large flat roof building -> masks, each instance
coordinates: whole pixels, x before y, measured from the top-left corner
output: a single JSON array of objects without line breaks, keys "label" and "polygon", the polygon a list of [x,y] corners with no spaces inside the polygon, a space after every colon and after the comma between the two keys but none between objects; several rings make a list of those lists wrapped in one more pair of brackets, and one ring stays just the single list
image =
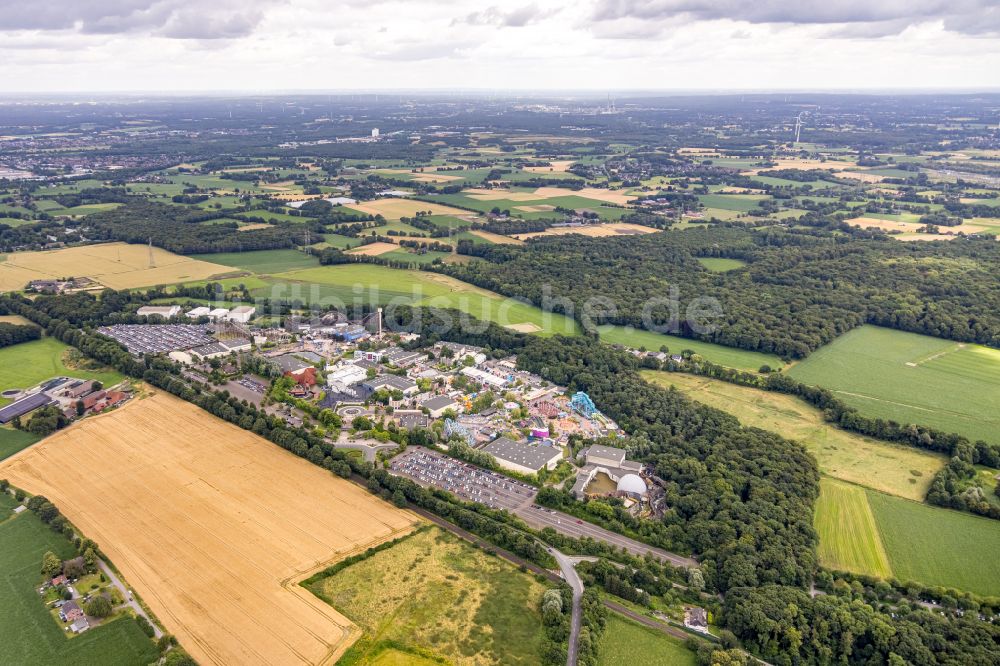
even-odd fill
[{"label": "large flat roof building", "polygon": [[560,449],[544,445],[533,445],[512,440],[505,437],[500,437],[481,449],[493,456],[501,467],[513,471],[526,474],[535,474],[544,468],[549,469],[554,469],[563,456]]}]

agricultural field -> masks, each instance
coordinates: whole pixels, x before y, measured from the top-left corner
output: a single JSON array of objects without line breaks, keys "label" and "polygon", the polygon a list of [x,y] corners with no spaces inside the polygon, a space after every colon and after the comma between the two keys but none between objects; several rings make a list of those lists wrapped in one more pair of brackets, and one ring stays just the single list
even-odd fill
[{"label": "agricultural field", "polygon": [[0,460],[7,458],[30,445],[38,441],[42,437],[25,431],[17,430],[9,426],[0,426]]},{"label": "agricultural field", "polygon": [[174,254],[157,247],[152,249],[154,266],[150,267],[149,248],[145,245],[133,245],[122,243],[109,243],[35,252],[20,252],[0,256],[0,292],[22,290],[31,280],[67,277],[87,277],[116,290],[200,280],[233,273],[233,268]]},{"label": "agricultural field", "polygon": [[697,663],[694,653],[688,649],[677,639],[642,625],[611,612],[599,643],[597,662],[598,666],[693,666]]},{"label": "agricultural field", "polygon": [[648,381],[663,386],[673,385],[693,399],[736,416],[742,424],[774,432],[799,442],[816,457],[820,471],[824,475],[916,501],[924,499],[934,476],[947,462],[944,456],[909,447],[893,445],[840,429],[825,422],[821,411],[797,397],[733,384],[720,380],[681,373],[646,371],[642,374]]},{"label": "agricultural field", "polygon": [[437,527],[428,527],[329,576],[307,582],[306,587],[362,628],[362,636],[337,663],[344,666],[357,666],[449,663],[457,666],[530,665],[539,663],[544,634],[538,607],[546,587],[499,557],[491,556]]},{"label": "agricultural field", "polygon": [[0,349],[0,391],[15,388],[29,388],[43,381],[58,376],[69,376],[85,379],[96,379],[108,387],[123,381],[122,375],[109,368],[97,366],[94,362],[82,359],[78,361],[73,360],[72,349],[55,338],[44,337],[40,339],[22,343]]},{"label": "agricultural field", "polygon": [[339,303],[351,303],[358,299],[366,302],[387,304],[394,303],[418,304],[441,308],[455,308],[483,320],[493,321],[519,331],[550,335],[558,333],[569,335],[577,334],[577,324],[561,314],[547,313],[534,306],[474,286],[447,276],[425,271],[396,269],[372,264],[348,264],[295,271],[274,275],[275,289],[282,292],[275,297],[299,299],[309,302],[321,301],[331,305]]},{"label": "agricultural field", "polygon": [[892,572],[887,554],[864,488],[823,478],[820,486],[821,492],[815,507],[815,528],[819,537],[818,557],[821,565],[832,569],[876,576],[890,579]]},{"label": "agricultural field", "polygon": [[737,259],[709,257],[700,257],[696,260],[708,270],[712,272],[726,272],[739,269],[747,265],[744,261]]},{"label": "agricultural field", "polygon": [[365,214],[376,215],[381,215],[388,220],[398,220],[402,217],[414,217],[419,211],[428,212],[434,215],[468,215],[468,212],[445,205],[415,200],[399,198],[390,198],[386,197],[373,201],[342,206],[344,210],[350,210]]},{"label": "agricultural field", "polygon": [[8,493],[0,496],[0,643],[3,663],[12,665],[69,664],[84,666],[101,666],[105,664],[128,666],[145,666],[156,661],[159,653],[153,642],[145,636],[135,621],[125,615],[70,639],[49,613],[36,589],[41,580],[39,565],[45,552],[51,551],[61,558],[69,558],[77,555],[75,549],[69,541],[52,530],[30,511],[12,515],[14,500]]},{"label": "agricultural field", "polygon": [[1000,548],[1000,524],[995,520],[894,498],[874,491],[867,491],[868,499],[888,554],[894,577],[901,580],[916,580],[925,584],[951,587],[989,596],[1000,596],[1000,569],[996,565],[996,554]]},{"label": "agricultural field", "polygon": [[973,440],[998,441],[1000,430],[1000,351],[973,344],[957,343],[937,338],[872,326],[863,326],[841,336],[789,369],[788,375],[807,384],[819,385],[834,391],[839,398],[865,415],[891,419],[903,424],[914,423],[964,435]]},{"label": "agricultural field", "polygon": [[202,261],[225,266],[257,274],[270,274],[318,266],[319,262],[317,258],[294,249],[277,249],[275,250],[259,250],[255,251],[191,255],[192,258]]},{"label": "agricultural field", "polygon": [[705,208],[710,208],[744,213],[757,208],[759,203],[770,198],[768,195],[738,194],[731,195],[727,194],[709,194],[707,195],[699,195],[699,199]]},{"label": "agricultural field", "polygon": [[532,238],[576,234],[592,237],[602,237],[656,233],[659,230],[640,225],[628,223],[607,223],[603,224],[596,224],[579,227],[562,227],[550,228],[540,232],[533,232],[512,235],[515,239],[523,241]]},{"label": "agricultural field", "polygon": [[[45,494],[80,530],[98,543],[164,624],[200,664],[332,664],[358,635],[352,622],[297,585],[297,581],[339,559],[409,532],[418,519],[411,513],[394,508],[355,485],[167,393],[156,393],[112,412],[78,422],[23,453],[0,464],[0,475],[30,492]],[[53,466],[53,457],[73,460],[73,465]]]},{"label": "agricultural field", "polygon": [[599,327],[601,341],[611,344],[618,344],[637,349],[643,347],[651,351],[659,351],[664,344],[671,354],[679,354],[683,350],[691,350],[713,363],[739,369],[756,371],[763,365],[768,365],[772,368],[781,368],[784,364],[779,357],[769,354],[743,350],[676,336],[622,326],[607,325]]},{"label": "agricultural field", "polygon": [[988,596],[1000,595],[1000,572],[995,565],[995,554],[1000,546],[1000,524],[990,519],[914,502],[830,479],[822,479],[820,500],[816,504],[815,525],[820,537],[819,560],[824,567],[918,582],[925,585],[950,587]]}]

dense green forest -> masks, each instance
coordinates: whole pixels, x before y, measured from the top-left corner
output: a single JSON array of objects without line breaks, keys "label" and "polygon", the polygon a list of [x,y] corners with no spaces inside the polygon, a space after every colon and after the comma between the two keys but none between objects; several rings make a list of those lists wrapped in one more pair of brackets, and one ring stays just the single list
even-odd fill
[{"label": "dense green forest", "polygon": [[[863,240],[810,231],[764,230],[713,227],[640,236],[589,238],[574,235],[538,239],[521,246],[484,246],[477,253],[490,261],[444,266],[437,269],[505,295],[518,296],[586,322],[587,302],[595,303],[593,321],[647,328],[741,348],[798,359],[858,325],[869,323],[955,340],[1000,346],[1000,294],[992,285],[1000,269],[1000,246],[992,239],[921,243]],[[747,261],[747,268],[715,274],[702,267],[696,257],[729,257]],[[713,306],[704,307],[706,296],[718,304],[717,316],[697,317],[697,310],[711,314]]]},{"label": "dense green forest", "polygon": [[121,207],[89,216],[86,220],[92,229],[89,235],[96,240],[113,240],[134,243],[152,242],[156,246],[180,254],[210,253],[272,249],[293,247],[295,240],[286,224],[248,231],[238,231],[236,222],[203,224],[226,216],[216,211],[187,210],[177,206],[133,198]]}]

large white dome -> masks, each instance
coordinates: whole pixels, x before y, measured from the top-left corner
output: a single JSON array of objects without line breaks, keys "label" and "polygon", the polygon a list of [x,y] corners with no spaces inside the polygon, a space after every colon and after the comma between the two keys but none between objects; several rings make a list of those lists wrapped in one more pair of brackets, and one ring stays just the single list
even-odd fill
[{"label": "large white dome", "polygon": [[629,473],[623,476],[619,481],[617,485],[617,491],[624,492],[636,496],[643,496],[647,493],[647,488],[645,483],[639,475]]}]

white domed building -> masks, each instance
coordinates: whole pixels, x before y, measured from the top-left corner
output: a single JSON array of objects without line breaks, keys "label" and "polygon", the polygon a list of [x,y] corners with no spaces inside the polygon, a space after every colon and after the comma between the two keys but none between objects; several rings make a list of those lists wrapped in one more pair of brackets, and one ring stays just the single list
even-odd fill
[{"label": "white domed building", "polygon": [[646,495],[648,490],[645,481],[639,475],[630,473],[622,476],[617,484],[617,491],[637,500],[641,499]]}]

